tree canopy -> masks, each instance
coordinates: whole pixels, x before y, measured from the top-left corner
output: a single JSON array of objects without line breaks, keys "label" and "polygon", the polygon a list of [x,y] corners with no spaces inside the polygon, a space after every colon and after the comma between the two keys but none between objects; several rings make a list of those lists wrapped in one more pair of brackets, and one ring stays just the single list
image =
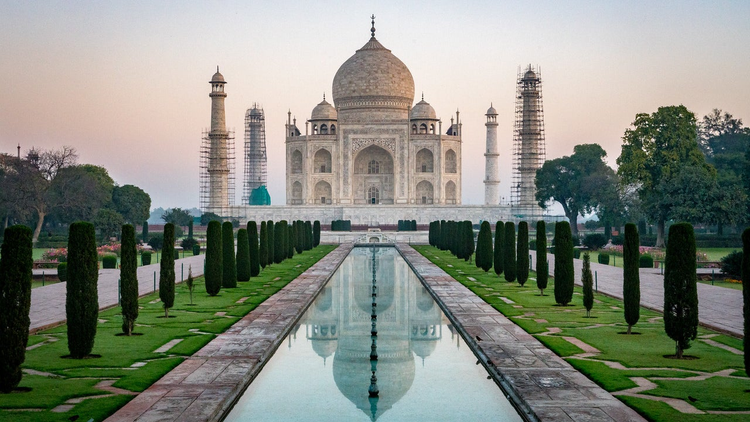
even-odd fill
[{"label": "tree canopy", "polygon": [[115,186],[112,195],[112,200],[115,210],[120,213],[125,221],[131,224],[139,224],[149,218],[149,212],[151,204],[151,198],[147,193],[138,187],[133,185]]},{"label": "tree canopy", "polygon": [[161,217],[167,223],[171,223],[177,226],[188,226],[193,219],[189,212],[180,208],[171,208],[164,212]]}]

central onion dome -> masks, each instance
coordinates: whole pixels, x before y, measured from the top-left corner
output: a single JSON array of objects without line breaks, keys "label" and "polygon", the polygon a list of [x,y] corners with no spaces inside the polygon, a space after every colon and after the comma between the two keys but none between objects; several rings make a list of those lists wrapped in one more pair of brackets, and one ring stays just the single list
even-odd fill
[{"label": "central onion dome", "polygon": [[412,105],[414,97],[414,80],[409,70],[403,62],[376,40],[373,26],[371,39],[341,66],[334,77],[332,91],[334,102],[338,109],[361,108],[392,108],[406,110]]}]

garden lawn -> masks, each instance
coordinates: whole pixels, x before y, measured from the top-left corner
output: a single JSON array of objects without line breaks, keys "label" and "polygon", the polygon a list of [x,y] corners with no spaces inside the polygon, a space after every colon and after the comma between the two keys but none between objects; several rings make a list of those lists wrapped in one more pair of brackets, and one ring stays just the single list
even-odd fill
[{"label": "garden lawn", "polygon": [[[563,307],[555,306],[553,277],[543,297],[536,288],[536,274],[532,273],[528,282],[522,288],[517,282],[509,283],[492,272],[485,273],[474,264],[455,258],[448,252],[429,246],[413,246],[416,250],[486,301],[598,384],[652,421],[750,421],[750,414],[741,414],[750,410],[750,380],[744,372],[742,356],[717,346],[726,345],[741,353],[743,341],[699,327],[698,337],[684,354],[698,358],[693,360],[677,360],[667,357],[675,353],[675,344],[664,332],[663,318],[660,313],[641,308],[639,323],[632,328],[636,335],[626,335],[622,301],[595,293],[595,302],[589,319],[582,304],[582,290],[576,286],[571,306]],[[648,399],[653,396],[676,398],[694,406],[698,412],[727,411],[735,414],[683,414],[666,404]],[[656,385],[635,397],[617,394],[638,385],[633,381],[637,377],[644,378]],[[573,337],[599,350],[591,356],[582,356],[583,351],[562,337]],[[516,303],[508,304],[500,298],[507,298]],[[553,333],[551,328],[560,328],[560,333]]]},{"label": "garden lawn", "polygon": [[[191,305],[189,291],[184,282],[176,286],[175,306],[169,310],[170,319],[163,318],[164,312],[157,292],[141,298],[139,314],[134,332],[143,334],[129,337],[120,336],[122,320],[119,307],[100,312],[96,339],[92,354],[102,355],[98,358],[78,360],[61,358],[68,353],[65,325],[30,335],[28,346],[36,346],[26,353],[25,373],[19,387],[31,388],[31,392],[14,392],[10,394],[0,394],[0,420],[29,421],[56,421],[74,419],[100,421],[115,412],[139,392],[144,390],[256,307],[330,252],[335,246],[322,245],[279,264],[268,267],[249,282],[240,282],[236,288],[224,289],[215,297],[207,296],[203,278],[196,278]],[[113,387],[126,390],[114,395],[96,386],[103,382],[111,383]],[[158,349],[173,339],[181,339],[179,343],[167,351],[156,353]]]}]

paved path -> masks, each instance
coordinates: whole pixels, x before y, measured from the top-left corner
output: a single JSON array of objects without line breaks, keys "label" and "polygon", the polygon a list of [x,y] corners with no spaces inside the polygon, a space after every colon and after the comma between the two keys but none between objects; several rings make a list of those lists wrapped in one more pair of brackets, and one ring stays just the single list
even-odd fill
[{"label": "paved path", "polygon": [[[66,321],[66,283],[56,283],[49,285],[32,289],[30,316],[31,321],[30,328],[31,333],[62,324]],[[100,269],[98,281],[98,295],[100,310],[118,305],[118,283],[120,270],[112,269]],[[138,267],[139,295],[143,296],[154,291],[154,276],[158,290],[160,263]],[[188,274],[188,268],[192,265],[193,276],[197,277],[203,274],[205,255],[192,256],[175,260],[175,273],[177,282],[181,282]]]},{"label": "paved path", "polygon": [[[738,290],[698,283],[699,319],[701,325],[739,337],[743,337],[742,292]],[[641,268],[640,274],[641,306],[663,313],[664,290],[663,285],[663,277],[658,269]],[[616,267],[591,262],[592,272],[596,271],[598,291],[617,298],[623,299],[623,269]],[[581,273],[583,261],[577,258],[574,263],[576,284],[580,285]],[[550,274],[554,274],[554,255],[548,254]]]}]

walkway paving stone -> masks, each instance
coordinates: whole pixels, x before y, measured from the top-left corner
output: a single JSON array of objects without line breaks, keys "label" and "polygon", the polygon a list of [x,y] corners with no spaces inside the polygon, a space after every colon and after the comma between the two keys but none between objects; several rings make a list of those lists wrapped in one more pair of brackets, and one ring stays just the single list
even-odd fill
[{"label": "walkway paving stone", "polygon": [[545,347],[535,338],[523,330],[423,256],[405,243],[396,246],[412,267],[434,293],[444,310],[456,323],[457,328],[464,329],[466,342],[477,351],[481,361],[499,384],[520,403],[520,409],[539,421],[572,421],[576,422],[603,421],[645,421],[641,416],[576,370],[568,363]]},{"label": "walkway paving stone", "polygon": [[341,245],[235,324],[131,401],[109,418],[107,422],[138,421],[218,421],[231,406],[247,385],[259,372],[264,362],[272,356],[282,340],[351,250],[354,244]]}]

